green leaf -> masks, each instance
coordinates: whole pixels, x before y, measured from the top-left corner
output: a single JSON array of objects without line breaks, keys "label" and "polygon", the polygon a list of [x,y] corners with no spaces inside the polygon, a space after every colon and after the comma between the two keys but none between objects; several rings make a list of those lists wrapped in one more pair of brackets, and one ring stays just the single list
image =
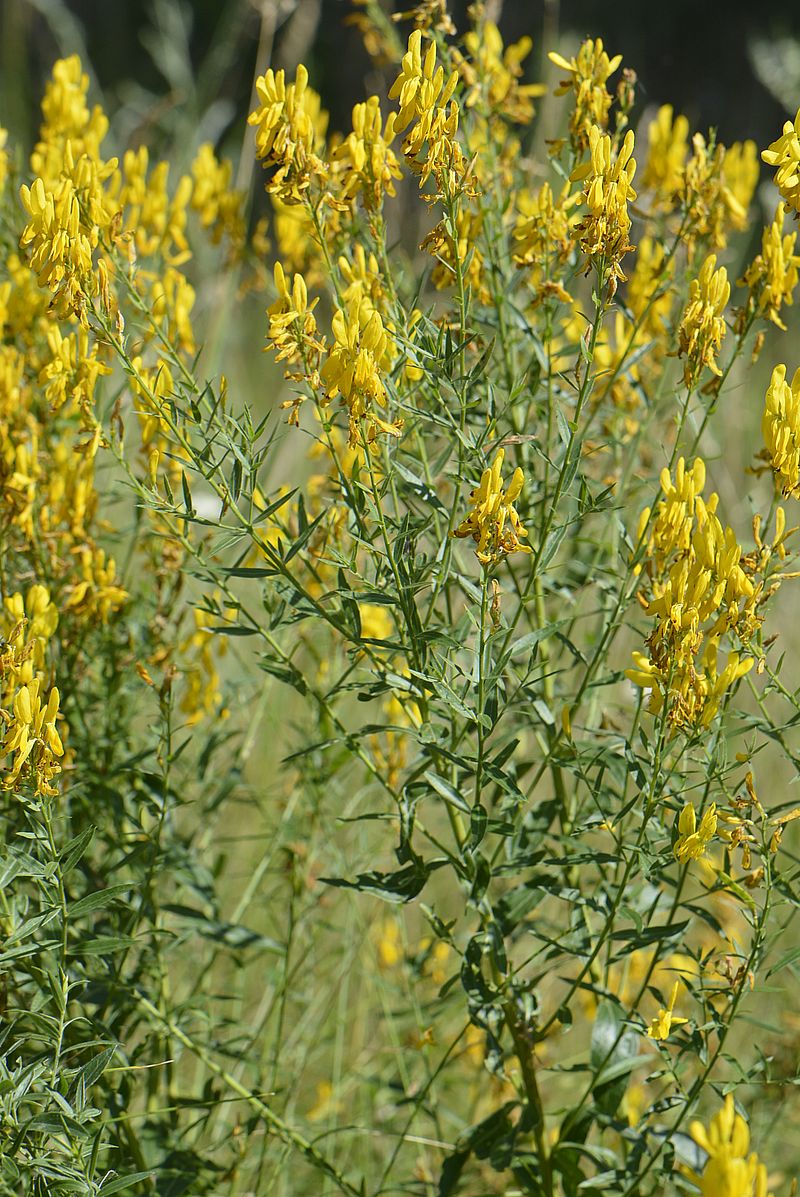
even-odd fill
[{"label": "green leaf", "polygon": [[151,1171],[139,1171],[141,1172],[132,1173],[122,1177],[117,1177],[109,1182],[102,1185],[98,1192],[98,1197],[110,1197],[110,1195],[121,1191],[133,1185],[155,1177],[155,1173]]},{"label": "green leaf", "polygon": [[129,894],[131,889],[131,883],[124,883],[105,888],[88,895],[71,904],[68,911],[68,917],[72,920],[110,905],[121,898],[125,894]]},{"label": "green leaf", "polygon": [[405,903],[416,897],[422,890],[432,872],[448,862],[441,860],[430,862],[417,861],[395,872],[390,873],[370,872],[358,875],[353,881],[340,878],[319,878],[323,883],[337,887],[354,889],[361,892],[372,893],[392,903]]}]

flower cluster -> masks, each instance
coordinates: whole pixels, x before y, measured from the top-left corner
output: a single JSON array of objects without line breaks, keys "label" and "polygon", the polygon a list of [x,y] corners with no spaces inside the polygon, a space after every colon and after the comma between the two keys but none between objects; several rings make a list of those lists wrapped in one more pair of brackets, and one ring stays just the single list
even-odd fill
[{"label": "flower cluster", "polygon": [[458,81],[458,71],[452,71],[446,79],[442,65],[437,63],[436,42],[430,41],[423,59],[421,30],[415,30],[409,37],[408,48],[402,60],[401,70],[389,92],[389,97],[399,101],[399,111],[393,127],[400,133],[410,126],[403,143],[403,153],[413,173],[419,176],[421,189],[433,177],[437,192],[428,198],[453,197],[460,193],[475,195],[475,185],[470,166],[457,139],[459,112],[453,97]]},{"label": "flower cluster", "polygon": [[660,107],[656,117],[650,124],[648,130],[648,151],[641,181],[642,188],[652,191],[655,205],[670,208],[681,185],[688,147],[689,122],[683,114],[675,117],[672,105],[667,104]]},{"label": "flower cluster", "polygon": [[352,114],[352,131],[332,152],[332,160],[341,162],[344,168],[341,180],[341,196],[350,202],[360,195],[368,212],[380,210],[384,195],[395,196],[394,181],[403,176],[391,144],[394,139],[395,114],[391,113],[383,124],[378,96],[371,96],[366,102],[355,105]]},{"label": "flower cluster", "polygon": [[767,458],[784,497],[800,498],[800,367],[796,370],[790,385],[786,378],[786,366],[780,363],[773,370],[765,401],[765,406],[762,418],[762,432],[765,442]]},{"label": "flower cluster", "polygon": [[54,685],[45,698],[46,680],[50,671],[48,667],[48,647],[58,625],[58,612],[46,587],[35,583],[26,594],[16,593],[7,598],[0,616],[0,718],[5,727],[0,743],[0,758],[12,758],[2,776],[3,788],[18,791],[23,782],[31,782],[37,795],[52,795],[56,792],[52,782],[61,769],[57,759],[63,757],[64,749],[56,724],[59,714],[59,691]]},{"label": "flower cluster", "polygon": [[504,47],[500,31],[493,21],[485,21],[480,31],[472,30],[465,35],[464,42],[469,57],[457,55],[459,70],[468,88],[464,102],[468,108],[483,102],[491,112],[519,124],[529,124],[535,112],[533,100],[547,93],[547,87],[541,84],[521,84],[519,80],[523,73],[522,63],[530,53],[533,44],[529,37],[524,37],[514,44]]},{"label": "flower cluster", "polygon": [[712,802],[710,806],[704,811],[698,827],[695,809],[692,803],[685,804],[678,818],[677,825],[678,834],[673,847],[674,855],[679,862],[684,863],[689,860],[698,860],[703,856],[717,829],[716,804]]},{"label": "flower cluster", "polygon": [[708,1154],[701,1174],[690,1172],[690,1177],[698,1187],[703,1197],[769,1197],[766,1168],[755,1152],[750,1152],[750,1132],[746,1122],[736,1110],[733,1095],[728,1093],[722,1108],[711,1120],[707,1129],[697,1119],[690,1124],[691,1136],[701,1149]]},{"label": "flower cluster", "polygon": [[786,326],[780,317],[781,307],[793,305],[793,294],[798,282],[800,263],[800,256],[795,251],[797,232],[783,233],[784,214],[779,206],[774,220],[763,228],[761,253],[756,256],[746,271],[742,282],[750,288],[752,300],[757,310],[780,329],[785,330]]},{"label": "flower cluster", "polygon": [[353,299],[347,310],[337,309],[332,320],[333,342],[320,372],[328,401],[340,394],[349,414],[349,443],[353,448],[360,443],[363,423],[368,442],[373,442],[379,431],[399,437],[403,421],[390,422],[382,418],[374,409],[386,407],[387,397],[383,377],[392,364],[395,350],[392,339],[378,312],[367,299]]},{"label": "flower cluster", "polygon": [[319,97],[308,85],[308,72],[302,64],[297,67],[294,83],[286,83],[285,72],[269,70],[255,82],[259,105],[249,116],[249,123],[255,127],[256,155],[271,173],[267,187],[288,204],[300,202],[313,180],[323,185],[328,173],[323,151],[323,143],[326,120],[322,115]]},{"label": "flower cluster", "polygon": [[674,1008],[678,997],[680,982],[676,980],[672,987],[670,998],[666,1007],[660,1009],[658,1013],[653,1019],[647,1033],[649,1038],[659,1041],[667,1040],[672,1032],[672,1027],[687,1023],[688,1019],[674,1015]]},{"label": "flower cluster", "polygon": [[592,126],[606,130],[612,98],[606,87],[607,80],[617,69],[623,60],[621,54],[610,58],[605,50],[601,39],[594,40],[588,39],[581,44],[576,56],[568,59],[556,52],[550,52],[548,56],[555,65],[567,72],[567,77],[558,86],[555,94],[560,95],[573,91],[575,98],[575,105],[570,118],[570,132],[577,147],[584,148],[589,144]]},{"label": "flower cluster", "polygon": [[629,130],[617,154],[613,156],[611,137],[603,133],[598,125],[589,127],[590,160],[572,172],[571,181],[584,183],[584,200],[589,214],[576,226],[581,235],[581,246],[590,263],[597,261],[601,264],[603,281],[608,282],[610,294],[615,294],[618,279],[624,281],[626,277],[621,268],[622,258],[633,249],[628,238],[632,224],[627,205],[637,198],[632,185],[637,163],[633,160],[634,138],[633,131]]},{"label": "flower cluster", "polygon": [[762,152],[761,156],[764,162],[775,169],[774,181],[784,201],[787,212],[800,213],[800,109],[798,109],[794,122],[786,120],[781,136]]},{"label": "flower cluster", "polygon": [[730,296],[730,287],[725,266],[716,267],[716,255],[710,254],[705,260],[696,279],[691,282],[688,302],[684,311],[678,332],[679,354],[686,357],[684,369],[684,379],[688,387],[695,385],[703,368],[707,366],[719,378],[722,373],[717,364],[717,358],[726,329],[724,312]]},{"label": "flower cluster", "polygon": [[763,586],[753,581],[746,568],[750,565],[730,527],[723,527],[717,515],[718,497],[715,493],[704,501],[705,465],[699,457],[688,470],[682,457],[676,466],[674,482],[666,468],[661,475],[663,497],[653,515],[648,507],[640,518],[638,541],[645,546],[645,567],[649,583],[647,596],[642,599],[648,614],[655,618],[656,626],[648,639],[649,655],[634,651],[634,667],[626,672],[629,680],[651,692],[649,709],[657,714],[666,708],[666,717],[675,727],[689,729],[710,725],[726,692],[753,667],[754,658],[745,651],[731,650],[723,666],[718,659],[722,638],[732,634],[745,650],[760,622],[758,608]]},{"label": "flower cluster", "polygon": [[504,449],[499,447],[491,466],[484,469],[479,486],[470,493],[472,508],[469,514],[454,531],[453,535],[460,538],[471,537],[476,545],[475,554],[482,565],[492,568],[508,554],[519,551],[530,554],[531,548],[521,542],[528,536],[514,505],[521,493],[524,483],[523,471],[517,466],[506,490],[502,475]]}]

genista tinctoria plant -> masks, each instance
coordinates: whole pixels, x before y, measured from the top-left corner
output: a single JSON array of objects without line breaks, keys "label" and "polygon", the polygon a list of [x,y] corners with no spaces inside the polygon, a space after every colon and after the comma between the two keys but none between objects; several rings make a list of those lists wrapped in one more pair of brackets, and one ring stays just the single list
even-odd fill
[{"label": "genista tinctoria plant", "polygon": [[[778,207],[746,259],[760,152],[695,132],[670,106],[642,115],[632,72],[598,40],[550,51],[553,78],[529,83],[530,38],[508,46],[479,3],[460,32],[439,0],[394,16],[365,0],[351,13],[384,84],[352,109],[352,128],[334,132],[308,71],[259,66],[251,117],[258,194],[236,190],[233,164],[204,142],[182,170],[140,146],[120,145],[76,55],[56,62],[44,93],[39,137],[29,155],[0,132],[0,584],[0,703],[3,810],[0,1193],[475,1194],[761,1197],[795,1192],[798,1040],[793,1004],[798,869],[792,845],[798,704],[794,643],[775,596],[793,595],[800,472],[800,367],[786,338],[799,269],[800,115],[760,157],[774,172]],[[263,384],[255,398],[210,369],[199,297],[209,271],[245,313],[255,294],[267,358],[252,354]],[[724,435],[734,409],[747,420],[744,450]],[[559,137],[544,142],[534,121],[544,103]],[[756,359],[775,347],[768,388]]]}]

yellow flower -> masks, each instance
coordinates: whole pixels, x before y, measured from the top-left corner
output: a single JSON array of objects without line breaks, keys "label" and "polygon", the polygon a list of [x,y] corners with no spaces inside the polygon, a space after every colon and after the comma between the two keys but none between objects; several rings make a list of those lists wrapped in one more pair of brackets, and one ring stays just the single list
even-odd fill
[{"label": "yellow flower", "polygon": [[[320,358],[325,349],[324,339],[319,335],[314,312],[318,298],[309,303],[305,280],[301,274],[295,274],[291,287],[280,262],[275,262],[274,277],[277,296],[266,312],[269,318],[268,337],[277,360],[301,365],[301,371],[286,370],[285,377],[296,381],[305,379],[314,389],[320,385],[319,372]],[[300,407],[306,397],[301,393],[282,403],[282,407],[289,410],[288,423],[298,425]]]},{"label": "yellow flower", "polygon": [[783,235],[784,213],[779,205],[773,222],[765,227],[762,234],[762,248],[745,273],[743,281],[749,288],[759,311],[778,327],[785,330],[786,326],[780,318],[780,309],[785,303],[788,307],[793,304],[793,292],[797,284],[800,256],[795,253],[797,231]]},{"label": "yellow flower", "polygon": [[775,168],[774,181],[786,205],[786,210],[800,212],[800,109],[798,109],[794,122],[786,121],[783,127],[782,135],[765,150],[761,153],[762,161]]},{"label": "yellow flower", "polygon": [[77,158],[84,154],[97,161],[99,156],[100,145],[108,130],[108,119],[98,105],[90,111],[86,101],[89,85],[89,76],[83,71],[79,55],[55,61],[41,104],[43,119],[39,140],[31,156],[31,170],[48,184],[56,183],[62,171],[64,154],[67,143],[71,144],[73,155]]},{"label": "yellow flower", "polygon": [[522,490],[524,479],[523,471],[517,466],[507,490],[505,490],[502,475],[504,448],[499,448],[491,466],[484,470],[479,486],[471,492],[472,511],[453,532],[454,537],[472,537],[476,544],[475,552],[479,561],[486,566],[494,566],[506,555],[519,551],[529,553],[533,550],[520,542],[528,536],[514,505]]},{"label": "yellow flower", "polygon": [[232,165],[230,160],[218,160],[210,143],[203,143],[200,147],[191,168],[193,183],[191,206],[199,215],[202,226],[210,230],[213,243],[217,244],[226,235],[234,246],[238,246],[245,238],[245,228],[243,211],[244,195],[231,187]]},{"label": "yellow flower", "polygon": [[394,180],[403,177],[397,158],[390,146],[395,134],[395,113],[390,114],[383,126],[379,98],[373,95],[366,102],[355,105],[352,114],[352,131],[332,152],[332,160],[344,162],[344,172],[341,183],[343,198],[353,200],[360,194],[368,212],[380,210],[384,195],[395,196]]},{"label": "yellow flower", "polygon": [[403,959],[404,951],[400,926],[395,918],[385,918],[379,923],[376,929],[376,941],[378,964],[382,970],[389,970],[397,966]]},{"label": "yellow flower", "polygon": [[322,183],[327,176],[327,167],[322,157],[327,117],[322,111],[319,96],[308,85],[308,71],[301,63],[297,68],[294,82],[287,84],[283,69],[276,72],[270,69],[256,80],[256,90],[259,104],[247,120],[256,129],[256,155],[272,172],[266,189],[277,194],[287,203],[300,203],[313,178]]},{"label": "yellow flower", "polygon": [[475,182],[466,159],[456,138],[458,127],[458,108],[452,97],[458,82],[458,72],[453,70],[445,81],[444,68],[436,63],[436,42],[430,41],[423,60],[421,45],[422,33],[418,28],[409,37],[407,53],[403,56],[400,73],[389,91],[389,98],[399,100],[400,107],[394,127],[399,133],[411,125],[403,144],[403,152],[412,171],[420,177],[420,188],[433,176],[437,186],[436,196],[454,196],[460,192],[473,196],[476,191]]},{"label": "yellow flower", "polygon": [[744,567],[752,573],[759,567],[755,559],[745,558],[732,528],[724,528],[716,514],[718,496],[714,494],[704,501],[705,465],[699,458],[688,471],[682,457],[677,464],[674,484],[667,469],[662,472],[661,483],[664,495],[653,520],[648,508],[642,514],[638,531],[638,544],[647,535],[645,559],[642,570],[649,584],[649,597],[639,599],[657,623],[648,638],[649,656],[634,651],[633,666],[625,673],[632,683],[650,691],[649,710],[657,714],[667,705],[668,718],[675,727],[707,727],[717,713],[725,693],[754,666],[754,658],[732,651],[720,671],[717,648],[726,632],[735,632],[738,641],[747,645],[762,621],[758,609],[763,583],[756,586]]},{"label": "yellow flower", "polygon": [[649,141],[648,153],[642,177],[642,187],[653,191],[656,204],[670,207],[675,193],[679,190],[688,149],[688,138],[689,126],[687,118],[681,114],[673,118],[673,107],[667,104],[660,107],[656,118],[650,123],[648,131]]},{"label": "yellow flower", "polygon": [[750,1135],[746,1121],[735,1111],[733,1094],[728,1094],[722,1108],[712,1119],[707,1130],[698,1120],[690,1123],[690,1133],[695,1142],[706,1152],[708,1157],[701,1174],[689,1173],[690,1177],[699,1188],[703,1197],[768,1197],[766,1168],[759,1161],[756,1153],[749,1153]]},{"label": "yellow flower", "polygon": [[717,377],[722,376],[716,360],[726,328],[723,314],[730,295],[730,285],[724,265],[715,270],[717,257],[712,253],[705,259],[698,278],[691,280],[689,298],[678,332],[679,353],[687,358],[684,369],[684,379],[687,385],[694,385],[703,367],[707,366]]},{"label": "yellow flower", "polygon": [[638,318],[640,331],[646,336],[653,339],[653,355],[658,361],[665,353],[664,332],[674,301],[674,293],[671,283],[674,267],[674,259],[667,261],[665,248],[662,242],[645,235],[639,240],[636,250],[634,268],[627,287],[627,302],[634,316]]},{"label": "yellow flower", "polygon": [[674,982],[668,1006],[659,1010],[658,1015],[653,1018],[647,1032],[648,1037],[660,1041],[668,1039],[671,1033],[672,1027],[687,1023],[688,1019],[676,1016],[673,1013],[679,990],[679,981]]},{"label": "yellow flower", "polygon": [[762,419],[762,430],[769,462],[784,497],[800,498],[800,367],[796,370],[790,385],[786,380],[786,366],[780,363],[773,370],[765,401],[765,407]]},{"label": "yellow flower", "polygon": [[34,781],[37,795],[52,795],[56,792],[49,782],[61,770],[54,758],[62,756],[64,749],[56,726],[59,704],[59,693],[56,687],[52,688],[44,707],[40,695],[40,680],[36,678],[18,689],[14,701],[12,714],[3,713],[8,725],[0,751],[3,756],[12,755],[14,759],[3,779],[5,789],[12,789],[18,785],[21,775]]},{"label": "yellow flower", "polygon": [[632,185],[637,165],[633,158],[634,136],[632,129],[628,131],[616,157],[612,157],[612,145],[610,136],[603,133],[597,124],[589,128],[590,161],[573,171],[570,180],[584,182],[584,200],[589,214],[576,226],[581,235],[581,247],[589,260],[598,259],[603,263],[603,280],[609,282],[612,295],[616,289],[617,280],[626,280],[620,265],[621,260],[632,248],[629,239],[631,222],[627,204],[637,198]]},{"label": "yellow flower", "polygon": [[517,123],[526,124],[532,120],[535,110],[532,100],[547,93],[547,86],[539,84],[521,84],[517,82],[523,73],[521,64],[528,56],[532,47],[532,40],[527,36],[504,49],[502,37],[496,23],[486,20],[479,29],[470,30],[463,39],[471,60],[461,59],[458,67],[469,88],[465,101],[466,108],[475,105],[483,95],[490,111],[500,114]]},{"label": "yellow flower", "polygon": [[399,438],[402,422],[388,423],[374,411],[375,406],[386,407],[386,391],[382,376],[391,365],[394,355],[394,346],[377,310],[365,299],[351,301],[346,311],[337,308],[332,321],[334,341],[321,371],[321,379],[326,388],[326,399],[340,395],[349,412],[350,424],[349,444],[354,447],[359,444],[361,421],[366,421],[368,441],[372,442],[380,431]]},{"label": "yellow flower", "polygon": [[685,215],[685,240],[690,244],[707,237],[713,248],[724,248],[727,243],[727,226],[741,230],[746,227],[748,207],[758,179],[758,165],[756,148],[754,142],[735,143],[728,149],[719,143],[708,144],[702,134],[696,133],[692,139],[692,154],[685,166],[679,192]]},{"label": "yellow flower", "polygon": [[191,256],[186,234],[188,208],[192,194],[192,179],[186,175],[181,177],[171,197],[169,191],[169,163],[161,161],[150,170],[147,146],[141,146],[138,151],[127,150],[123,158],[119,203],[123,210],[123,225],[132,232],[137,253],[144,257],[160,254],[170,266],[178,266],[186,262]]},{"label": "yellow flower", "polygon": [[573,90],[575,97],[575,106],[570,119],[570,130],[576,145],[583,148],[588,144],[591,127],[596,126],[605,129],[608,123],[608,115],[612,98],[605,85],[610,75],[614,73],[622,62],[621,54],[609,59],[601,39],[594,41],[588,39],[582,43],[576,56],[568,60],[557,52],[549,52],[548,57],[555,65],[569,73],[556,89],[555,95],[561,95]]},{"label": "yellow flower", "polygon": [[532,267],[531,282],[536,290],[536,303],[552,297],[566,303],[572,302],[562,284],[551,275],[566,261],[572,247],[572,230],[578,219],[572,209],[581,197],[567,182],[556,199],[548,182],[544,182],[538,192],[531,196],[526,192],[518,195],[520,213],[514,235],[517,245],[513,259],[518,266]]},{"label": "yellow flower", "polygon": [[686,803],[678,818],[678,829],[679,833],[673,848],[674,855],[679,862],[684,863],[688,860],[697,860],[703,855],[708,844],[715,834],[717,826],[716,806],[713,802],[703,815],[698,829],[695,810],[692,803]]}]

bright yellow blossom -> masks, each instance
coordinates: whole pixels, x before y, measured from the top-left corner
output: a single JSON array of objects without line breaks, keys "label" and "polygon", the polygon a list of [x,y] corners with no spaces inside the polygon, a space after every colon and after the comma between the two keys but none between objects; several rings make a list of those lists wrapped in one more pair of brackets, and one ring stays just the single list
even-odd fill
[{"label": "bright yellow blossom", "polygon": [[768,459],[783,496],[800,498],[800,366],[795,372],[790,386],[786,379],[786,365],[780,364],[774,368],[766,395],[764,412],[762,418],[762,430]]},{"label": "bright yellow blossom", "polygon": [[698,1120],[690,1124],[690,1134],[699,1147],[708,1154],[701,1174],[690,1173],[690,1177],[698,1187],[703,1197],[768,1197],[766,1167],[760,1163],[756,1153],[748,1154],[750,1146],[750,1133],[746,1121],[735,1111],[733,1094],[727,1094],[723,1108],[712,1118],[707,1130]]},{"label": "bright yellow blossom", "polygon": [[504,449],[499,447],[492,464],[483,471],[479,486],[472,491],[470,497],[472,510],[452,534],[458,538],[471,537],[476,543],[475,553],[480,563],[490,567],[496,565],[504,556],[517,551],[530,553],[532,548],[520,542],[528,536],[514,505],[522,490],[525,478],[520,467],[515,468],[509,487],[505,490],[502,475]]},{"label": "bright yellow blossom", "polygon": [[341,185],[343,198],[353,200],[360,195],[368,212],[380,210],[384,195],[395,196],[394,181],[403,177],[397,158],[390,145],[394,139],[395,113],[390,114],[383,125],[378,96],[371,96],[366,102],[355,105],[352,114],[352,132],[332,151],[332,161],[342,161],[344,168]]},{"label": "bright yellow blossom", "polygon": [[696,382],[703,367],[707,366],[718,377],[722,375],[716,360],[726,329],[724,312],[730,296],[730,285],[725,267],[721,266],[716,270],[716,255],[710,254],[704,261],[698,277],[691,282],[688,302],[678,331],[679,353],[687,359],[684,368],[684,379],[687,385],[692,385]]},{"label": "bright yellow blossom", "polygon": [[633,160],[634,134],[629,130],[617,154],[613,157],[611,138],[595,125],[589,129],[590,161],[574,170],[569,179],[584,183],[584,200],[589,214],[576,226],[581,235],[581,246],[590,263],[595,260],[603,264],[603,281],[608,281],[612,295],[616,289],[617,281],[626,279],[620,264],[624,255],[633,250],[628,237],[632,225],[627,205],[637,198],[632,185],[637,163]]},{"label": "bright yellow blossom", "polygon": [[702,816],[699,827],[697,826],[696,813],[692,803],[687,803],[683,808],[678,818],[678,835],[673,849],[675,857],[679,862],[684,863],[688,860],[697,860],[703,855],[717,828],[716,804],[712,803]]},{"label": "bright yellow blossom", "polygon": [[667,104],[660,107],[656,117],[648,127],[649,145],[641,182],[643,188],[653,191],[655,204],[671,208],[675,194],[679,189],[688,150],[689,123],[684,115],[674,117],[672,105]]},{"label": "bright yellow blossom", "polygon": [[454,197],[458,192],[475,195],[475,182],[464,154],[457,140],[458,108],[452,97],[458,82],[458,72],[453,70],[445,80],[444,69],[436,60],[436,42],[430,41],[423,59],[421,30],[414,30],[409,38],[407,51],[402,60],[401,71],[389,91],[389,98],[398,99],[400,107],[394,127],[399,133],[411,126],[403,143],[403,152],[412,171],[419,176],[422,188],[432,176],[438,189],[429,199],[445,196]]},{"label": "bright yellow blossom", "polygon": [[648,1037],[660,1041],[668,1039],[674,1026],[687,1023],[687,1019],[673,1014],[679,991],[679,981],[675,981],[671,993],[669,1002],[666,1008],[661,1008],[656,1016],[652,1020],[647,1032]]},{"label": "bright yellow blossom", "polygon": [[390,423],[379,416],[375,409],[386,407],[386,391],[383,378],[394,357],[394,344],[377,310],[365,299],[352,301],[346,310],[337,309],[332,319],[333,343],[320,372],[328,400],[340,395],[349,412],[350,444],[354,447],[359,444],[363,420],[368,441],[372,442],[380,432],[400,437],[402,422]]},{"label": "bright yellow blossom", "polygon": [[780,318],[781,306],[793,304],[793,293],[798,281],[798,269],[800,265],[800,255],[794,252],[798,232],[783,233],[784,214],[780,205],[773,221],[764,228],[762,235],[762,248],[745,273],[743,281],[749,288],[757,309],[779,328],[785,330],[786,326]]},{"label": "bright yellow blossom", "polygon": [[528,37],[524,37],[514,44],[504,47],[500,31],[494,22],[487,20],[477,29],[470,30],[463,38],[470,59],[459,58],[459,69],[468,87],[464,103],[467,108],[475,106],[482,97],[491,112],[499,114],[516,123],[527,124],[532,120],[534,113],[533,99],[547,93],[547,86],[540,84],[522,84],[518,82],[523,73],[521,64],[531,51],[533,41]]},{"label": "bright yellow blossom", "polygon": [[200,147],[191,168],[193,184],[191,206],[199,215],[202,226],[210,230],[212,241],[216,244],[226,235],[233,246],[239,246],[244,239],[245,231],[243,210],[245,197],[243,193],[232,188],[232,163],[229,159],[218,160],[210,143],[203,143]]},{"label": "bright yellow blossom", "polygon": [[800,109],[798,109],[794,122],[785,121],[781,136],[762,152],[761,156],[764,162],[775,168],[774,181],[785,203],[787,212],[793,211],[800,213]]},{"label": "bright yellow blossom", "polygon": [[1,712],[8,726],[0,750],[1,756],[13,756],[13,761],[3,776],[3,786],[7,789],[17,788],[21,779],[33,780],[37,795],[52,795],[56,792],[50,782],[61,769],[55,758],[63,755],[63,745],[56,726],[59,709],[59,693],[56,687],[51,688],[46,705],[42,704],[40,693],[41,683],[37,677],[17,690],[11,713]]},{"label": "bright yellow blossom", "polygon": [[622,55],[609,57],[600,38],[595,41],[588,39],[582,43],[575,57],[568,59],[556,52],[550,52],[548,56],[551,62],[568,73],[568,77],[558,85],[555,95],[562,95],[572,90],[575,97],[575,106],[570,119],[570,131],[577,146],[584,149],[589,143],[591,128],[595,126],[602,130],[607,128],[609,111],[612,98],[605,85],[610,75],[614,73],[622,62]]},{"label": "bright yellow blossom", "polygon": [[294,82],[286,83],[285,72],[269,70],[255,82],[259,106],[250,114],[249,122],[256,129],[256,155],[271,172],[267,189],[277,193],[285,203],[300,203],[313,178],[322,184],[327,176],[327,166],[322,156],[326,121],[322,114],[319,97],[308,85],[308,72],[301,63],[297,68]]}]

